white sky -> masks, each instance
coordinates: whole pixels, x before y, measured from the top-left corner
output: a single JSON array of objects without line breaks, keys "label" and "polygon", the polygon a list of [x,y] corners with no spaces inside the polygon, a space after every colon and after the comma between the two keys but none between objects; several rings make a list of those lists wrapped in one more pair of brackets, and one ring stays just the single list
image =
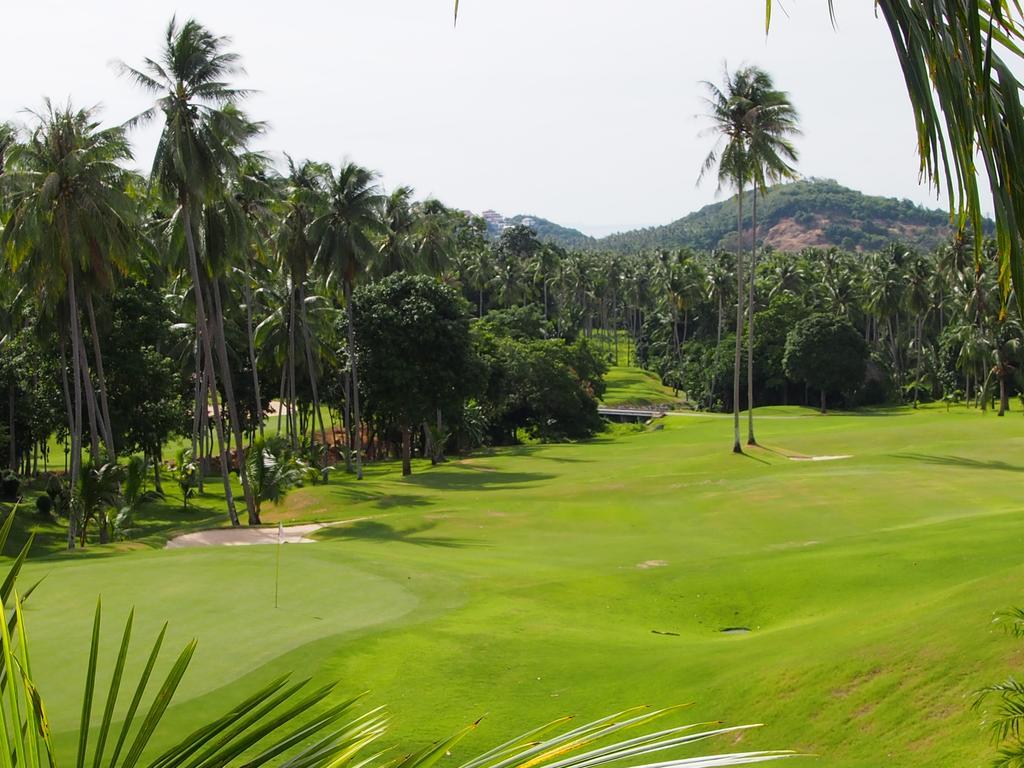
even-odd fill
[{"label": "white sky", "polygon": [[[249,75],[239,83],[260,91],[246,103],[251,117],[268,121],[272,130],[259,145],[265,150],[336,162],[346,157],[381,171],[386,186],[406,183],[455,207],[537,215],[595,234],[666,223],[717,198],[713,180],[696,186],[697,173],[713,139],[701,136],[701,80],[721,80],[722,65],[756,64],[770,71],[801,112],[804,134],[798,143],[803,175],[830,177],[863,192],[901,197],[939,207],[945,202],[919,183],[913,126],[901,75],[884,22],[874,17],[871,0],[841,0],[838,30],[831,29],[824,0],[784,0],[765,39],[763,0],[463,0],[458,28],[452,26],[452,0],[257,0],[54,2],[6,2],[0,10],[0,118],[24,120],[23,107],[38,107],[44,95],[82,105],[102,104],[107,121],[122,121],[147,106],[147,96],[116,76],[109,62],[119,58],[133,64],[157,54],[169,16],[193,16],[219,34],[231,35]],[[152,129],[136,134],[140,167],[147,170],[155,135]]]}]

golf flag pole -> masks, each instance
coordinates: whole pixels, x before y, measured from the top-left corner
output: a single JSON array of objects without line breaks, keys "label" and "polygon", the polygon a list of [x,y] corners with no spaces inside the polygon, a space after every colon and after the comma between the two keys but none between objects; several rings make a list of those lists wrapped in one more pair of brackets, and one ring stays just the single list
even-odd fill
[{"label": "golf flag pole", "polygon": [[283,541],[283,523],[279,522],[278,529],[278,535],[276,559],[275,578],[275,608],[278,608],[279,588],[280,564],[280,558],[281,548]]}]

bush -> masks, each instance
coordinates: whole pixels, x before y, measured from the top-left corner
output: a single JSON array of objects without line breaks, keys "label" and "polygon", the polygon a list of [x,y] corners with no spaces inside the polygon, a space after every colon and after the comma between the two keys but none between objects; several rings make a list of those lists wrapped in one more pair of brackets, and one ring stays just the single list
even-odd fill
[{"label": "bush", "polygon": [[21,485],[21,480],[15,473],[10,470],[5,470],[0,477],[0,496],[6,500],[16,500],[19,496]]},{"label": "bush", "polygon": [[35,498],[35,505],[37,516],[43,519],[47,520],[51,519],[51,515],[54,505],[53,499],[47,494],[41,494]]}]

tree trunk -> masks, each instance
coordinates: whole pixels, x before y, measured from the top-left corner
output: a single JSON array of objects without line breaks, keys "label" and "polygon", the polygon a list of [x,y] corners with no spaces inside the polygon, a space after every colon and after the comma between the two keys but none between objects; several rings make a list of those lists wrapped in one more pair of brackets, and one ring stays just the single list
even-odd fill
[{"label": "tree trunk", "polygon": [[79,315],[75,314],[71,319],[73,333],[78,339],[78,353],[80,360],[80,371],[84,388],[83,394],[86,406],[86,411],[90,428],[90,442],[91,460],[94,465],[102,460],[99,448],[100,443],[96,396],[91,379],[89,363],[85,348],[84,340]]},{"label": "tree trunk", "polygon": [[99,387],[99,395],[100,413],[105,441],[110,461],[116,462],[117,458],[109,407],[106,381],[93,301],[91,292],[86,292],[85,302],[92,338],[93,353],[95,358]]},{"label": "tree trunk", "polygon": [[820,392],[820,412],[824,415],[827,411],[826,392],[823,388]]},{"label": "tree trunk", "polygon": [[361,480],[363,476],[362,463],[361,422],[357,360],[357,353],[355,343],[354,318],[354,311],[352,303],[352,286],[350,281],[344,280],[344,286],[347,320],[347,336],[351,371],[353,411],[353,430],[355,461],[357,479]]},{"label": "tree trunk", "polygon": [[205,422],[203,417],[208,399],[205,395],[205,377],[202,371],[200,345],[200,330],[197,323],[196,328],[194,350],[195,359],[194,374],[195,379],[194,394],[194,408],[191,446],[192,458],[197,464],[197,492],[202,495],[204,491],[204,471],[203,458],[201,454],[201,441]]},{"label": "tree trunk", "polygon": [[923,318],[919,317],[913,324],[913,343],[914,347],[918,353],[917,365],[913,373],[913,409],[918,408],[918,391],[921,386],[921,353],[922,335],[924,334],[925,322]]},{"label": "tree trunk", "polygon": [[8,391],[8,410],[9,426],[8,430],[9,448],[9,464],[11,471],[16,471],[17,465],[16,436],[16,389],[13,381],[9,384]]},{"label": "tree trunk", "polygon": [[261,439],[264,435],[264,415],[261,395],[257,361],[255,350],[252,304],[252,295],[251,278],[247,270],[243,276],[245,289],[248,353],[252,371],[257,421]]},{"label": "tree trunk", "polygon": [[222,413],[218,394],[215,384],[213,368],[206,370],[205,374],[214,420],[214,425],[219,447],[221,476],[227,502],[229,518],[233,527],[238,527],[240,523],[235,506],[230,480],[230,467],[227,443],[224,436]]},{"label": "tree trunk", "polygon": [[213,361],[211,330],[208,321],[204,301],[202,282],[202,275],[199,268],[191,221],[191,215],[189,200],[185,199],[182,206],[187,248],[189,255],[195,302],[197,321],[200,331],[200,345],[202,349],[207,381],[212,403],[220,453],[226,500],[230,521],[235,528],[240,525],[230,484],[227,446],[225,441],[216,385],[216,379]]},{"label": "tree trunk", "polygon": [[407,426],[403,426],[402,431],[402,445],[401,449],[402,463],[402,475],[407,476],[411,475],[411,429]]},{"label": "tree trunk", "polygon": [[[62,384],[72,446],[70,451],[71,457],[69,492],[73,498],[75,494],[80,464],[80,433],[76,436],[76,428],[80,430],[80,411],[76,408],[79,402],[77,389],[78,385],[77,370],[73,370],[73,378],[76,383],[74,405],[68,379],[68,369],[63,335],[59,338],[60,345]],[[76,538],[74,505],[70,504],[69,513],[67,539],[67,546],[69,550],[75,550]],[[66,453],[65,458],[67,472],[67,463],[68,457]]]},{"label": "tree trunk", "polygon": [[295,294],[296,290],[293,283],[289,285],[289,308],[287,362],[289,374],[288,398],[290,403],[288,419],[288,429],[290,441],[293,449],[297,447],[298,426],[296,422],[297,417],[296,410],[296,392],[295,333],[296,320],[295,307]]},{"label": "tree trunk", "polygon": [[326,432],[322,417],[318,389],[318,380],[312,352],[312,338],[309,331],[305,303],[305,285],[300,285],[300,311],[306,360],[313,398],[314,417],[319,420],[322,446],[327,446]]},{"label": "tree trunk", "polygon": [[342,416],[345,445],[344,457],[346,466],[346,472],[350,474],[353,470],[352,459],[352,438],[350,410],[350,397],[351,385],[349,372],[343,373],[343,382],[344,400],[342,410]]},{"label": "tree trunk", "polygon": [[436,412],[436,424],[437,434],[439,439],[435,447],[435,453],[436,459],[434,463],[441,463],[445,461],[445,444],[443,430],[443,417],[441,409],[437,407]]},{"label": "tree trunk", "polygon": [[227,352],[225,329],[219,283],[216,279],[213,283],[214,310],[217,327],[216,337],[219,360],[231,425],[236,442],[239,473],[247,509],[248,525],[253,526],[261,524],[248,476],[248,469],[246,459],[246,448],[243,440],[242,425],[235,396]]},{"label": "tree trunk", "polygon": [[153,454],[152,458],[153,462],[154,478],[154,487],[156,492],[162,496],[163,492],[160,469],[162,461],[162,456],[161,452],[158,448]]},{"label": "tree trunk", "polygon": [[754,347],[754,296],[756,271],[757,203],[757,183],[753,187],[752,216],[752,237],[751,258],[748,285],[748,311],[747,326],[748,330],[747,349],[747,382],[748,398],[747,402],[748,424],[747,445],[757,445],[754,430],[754,386],[753,369]]},{"label": "tree trunk", "polygon": [[738,237],[736,267],[737,295],[736,337],[735,344],[733,393],[734,453],[743,453],[740,441],[740,381],[744,308],[744,300],[742,258],[743,251],[742,244],[742,206],[743,188],[741,184],[737,197],[738,209]]}]

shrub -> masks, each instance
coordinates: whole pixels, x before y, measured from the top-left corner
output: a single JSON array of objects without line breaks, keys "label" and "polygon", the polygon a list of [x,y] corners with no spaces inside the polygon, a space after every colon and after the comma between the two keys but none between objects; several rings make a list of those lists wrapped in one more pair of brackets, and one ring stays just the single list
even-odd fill
[{"label": "shrub", "polygon": [[47,494],[41,494],[35,498],[35,506],[37,515],[41,518],[47,520],[51,519],[51,515],[54,505],[53,499]]},{"label": "shrub", "polygon": [[0,477],[0,497],[9,500],[16,500],[19,496],[21,485],[21,480],[15,473],[10,470],[5,470]]}]

